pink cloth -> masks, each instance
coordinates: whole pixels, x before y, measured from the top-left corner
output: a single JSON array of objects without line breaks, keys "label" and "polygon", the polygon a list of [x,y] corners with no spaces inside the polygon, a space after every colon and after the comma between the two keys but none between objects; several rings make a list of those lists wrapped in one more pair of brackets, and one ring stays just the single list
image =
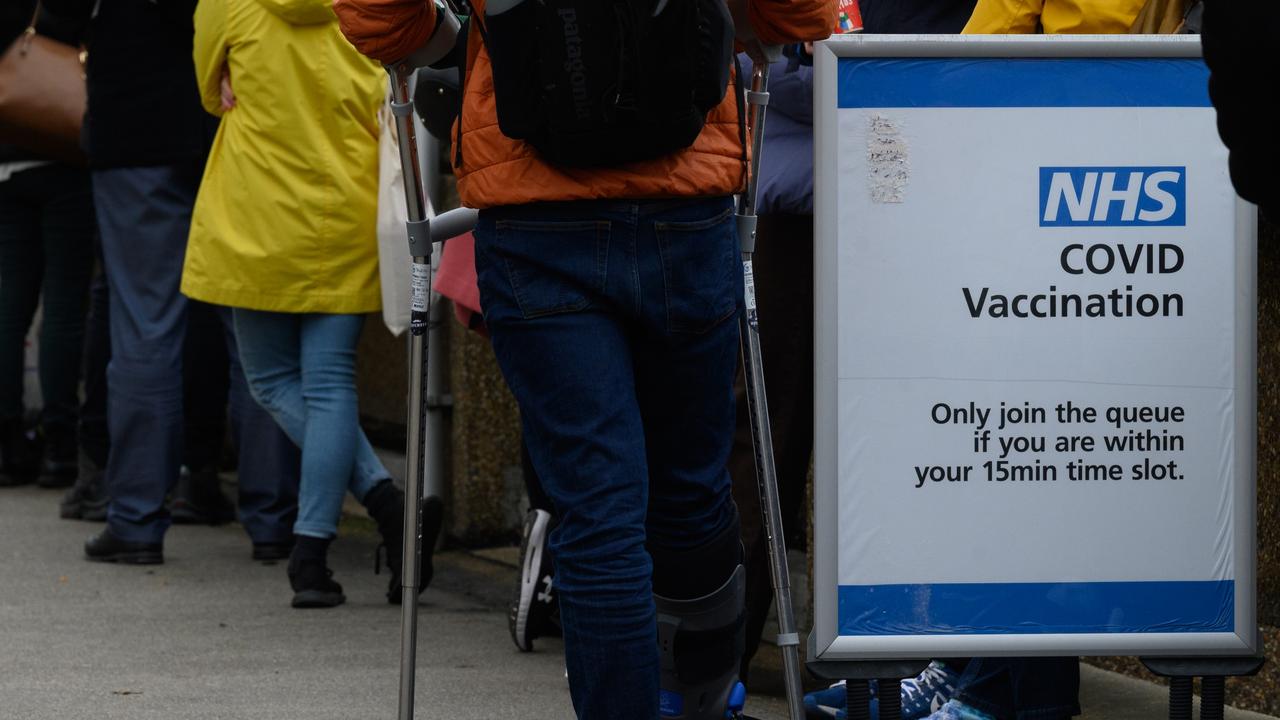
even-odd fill
[{"label": "pink cloth", "polygon": [[453,301],[455,305],[455,313],[459,321],[468,328],[485,334],[474,260],[474,238],[470,232],[446,241],[435,281],[435,288],[437,292]]}]

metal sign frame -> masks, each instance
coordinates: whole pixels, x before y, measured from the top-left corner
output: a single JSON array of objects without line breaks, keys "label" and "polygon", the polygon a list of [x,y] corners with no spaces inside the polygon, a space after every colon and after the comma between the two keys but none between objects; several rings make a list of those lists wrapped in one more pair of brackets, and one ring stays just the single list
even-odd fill
[{"label": "metal sign frame", "polygon": [[960,656],[1108,655],[1183,656],[1248,654],[1258,652],[1256,622],[1256,543],[1255,539],[1256,437],[1256,207],[1238,198],[1235,214],[1235,371],[1233,541],[1234,632],[1176,632],[1168,633],[839,635],[838,626],[839,493],[837,474],[839,408],[836,394],[839,310],[835,301],[839,269],[838,86],[838,65],[840,58],[1092,58],[1200,58],[1200,40],[1192,36],[907,36],[844,35],[815,46],[815,374],[815,434],[814,545],[815,625],[809,640],[809,659],[827,661],[918,658]]}]

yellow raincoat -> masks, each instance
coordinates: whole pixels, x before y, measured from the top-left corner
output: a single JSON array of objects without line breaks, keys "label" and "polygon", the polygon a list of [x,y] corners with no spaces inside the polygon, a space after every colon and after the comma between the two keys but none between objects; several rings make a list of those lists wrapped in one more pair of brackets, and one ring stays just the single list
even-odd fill
[{"label": "yellow raincoat", "polygon": [[1114,34],[1127,33],[1147,0],[979,0],[963,34],[1029,34],[1041,31],[1046,34],[1072,33],[1077,34]]},{"label": "yellow raincoat", "polygon": [[[215,138],[193,214],[181,288],[188,297],[216,304],[264,311],[351,314],[376,311],[381,307],[375,227],[378,183],[378,110],[384,99],[386,76],[380,67],[357,52],[340,33],[329,0],[200,0],[195,15],[195,65],[204,109],[223,118]],[[220,79],[225,65],[237,102],[225,115],[221,108]]]}]

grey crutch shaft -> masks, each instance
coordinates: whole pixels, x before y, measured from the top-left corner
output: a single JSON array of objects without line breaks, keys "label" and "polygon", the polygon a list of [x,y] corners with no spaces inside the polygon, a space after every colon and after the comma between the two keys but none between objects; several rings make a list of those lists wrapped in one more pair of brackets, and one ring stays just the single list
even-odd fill
[{"label": "grey crutch shaft", "polygon": [[762,527],[766,536],[779,632],[777,643],[782,654],[784,681],[791,720],[804,720],[804,713],[799,654],[799,636],[796,629],[790,591],[788,562],[778,489],[762,359],[754,286],[752,258],[754,251],[756,228],[756,201],[767,102],[768,62],[753,62],[751,84],[747,96],[752,142],[752,158],[747,191],[740,196],[738,218],[745,286],[745,311],[740,319],[744,376],[753,443],[762,516]]},{"label": "grey crutch shaft", "polygon": [[392,110],[396,121],[407,205],[407,232],[412,265],[412,290],[407,429],[405,506],[402,557],[402,626],[398,720],[413,720],[416,659],[417,607],[422,535],[422,498],[424,459],[424,394],[431,287],[431,260],[432,248],[414,124],[412,99],[409,84],[414,69],[407,62],[387,67],[390,77]]}]

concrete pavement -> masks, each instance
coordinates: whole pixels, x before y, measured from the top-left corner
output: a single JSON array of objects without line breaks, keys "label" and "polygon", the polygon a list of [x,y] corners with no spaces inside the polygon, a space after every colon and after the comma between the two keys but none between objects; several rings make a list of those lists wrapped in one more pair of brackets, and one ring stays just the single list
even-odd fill
[{"label": "concrete pavement", "polygon": [[[57,519],[58,492],[27,487],[0,489],[0,720],[226,719],[311,720],[396,717],[400,610],[384,602],[386,575],[373,576],[373,524],[348,517],[330,562],[347,595],[347,604],[332,610],[293,610],[284,566],[251,562],[249,540],[238,527],[174,527],[165,542],[166,564],[147,568],[95,564],[82,560],[81,543],[102,525]],[[447,720],[561,720],[572,717],[558,639],[539,639],[534,654],[517,653],[507,633],[505,604],[515,579],[515,568],[500,561],[511,552],[476,555],[454,552],[440,556],[436,579],[424,595],[420,618],[417,718]],[[1082,670],[1082,701],[1085,720],[1123,720],[1165,717],[1165,688],[1086,666]],[[777,698],[754,696],[747,711],[763,720],[785,719],[785,705]],[[1265,720],[1263,715],[1227,710],[1231,720]],[[772,648],[761,649],[766,673]]]},{"label": "concrete pavement", "polygon": [[[372,575],[374,539],[363,533],[334,542],[332,568],[347,592],[347,604],[334,610],[292,610],[284,566],[251,562],[248,538],[236,527],[175,527],[168,533],[165,564],[149,568],[92,564],[81,559],[83,540],[102,526],[57,519],[57,492],[26,487],[0,490],[0,718],[7,720],[246,718],[306,720],[396,717],[400,612],[383,598],[387,575]],[[556,720],[572,716],[557,642],[543,642],[544,652],[518,654],[507,635],[505,614],[489,600],[470,591],[470,574],[446,560],[437,584],[425,593],[419,629],[418,718]]]}]

